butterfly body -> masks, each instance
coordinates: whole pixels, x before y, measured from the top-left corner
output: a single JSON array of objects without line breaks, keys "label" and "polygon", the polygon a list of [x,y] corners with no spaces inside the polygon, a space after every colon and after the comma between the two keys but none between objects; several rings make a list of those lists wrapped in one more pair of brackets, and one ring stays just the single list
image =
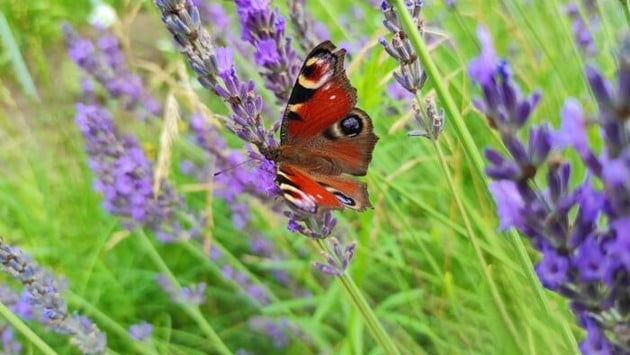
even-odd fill
[{"label": "butterfly body", "polygon": [[349,208],[361,210],[371,207],[368,197],[366,184],[347,175],[364,176],[372,157],[372,152],[378,139],[374,133],[371,119],[364,111],[356,107],[356,90],[350,84],[343,67],[345,50],[336,48],[329,40],[315,47],[307,57],[297,79],[287,105],[282,121],[280,146],[276,148],[262,148],[261,152],[266,158],[276,162],[277,170],[276,181],[284,197],[292,207],[299,211],[309,213],[318,213],[323,210]]}]

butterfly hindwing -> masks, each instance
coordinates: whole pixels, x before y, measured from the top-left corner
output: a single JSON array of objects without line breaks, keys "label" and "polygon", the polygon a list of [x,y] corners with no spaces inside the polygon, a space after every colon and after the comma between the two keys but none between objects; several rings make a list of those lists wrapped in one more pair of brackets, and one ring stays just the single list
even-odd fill
[{"label": "butterfly hindwing", "polygon": [[321,175],[312,172],[308,173],[293,166],[280,166],[278,170],[278,174],[276,179],[284,197],[293,207],[303,212],[315,214],[320,210],[333,209],[339,209],[346,207],[360,211],[370,207],[366,184],[353,179],[340,176]]}]

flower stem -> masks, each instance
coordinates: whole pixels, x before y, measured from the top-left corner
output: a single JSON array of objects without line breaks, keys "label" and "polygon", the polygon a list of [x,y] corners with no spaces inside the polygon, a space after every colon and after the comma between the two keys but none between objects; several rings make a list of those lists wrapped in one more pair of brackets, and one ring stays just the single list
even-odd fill
[{"label": "flower stem", "polygon": [[[222,354],[232,354],[212,327],[203,316],[197,306],[194,306],[184,303],[179,304],[188,315],[192,318],[211,341],[217,351]],[[181,288],[179,283],[157,251],[147,236],[143,231],[139,231],[140,239],[144,247],[144,249],[160,271],[168,277],[171,283],[179,289]]]},{"label": "flower stem", "polygon": [[80,295],[76,294],[70,290],[66,290],[68,297],[68,301],[79,308],[83,309],[83,312],[93,318],[100,325],[105,327],[110,333],[115,333],[119,340],[123,341],[131,347],[133,347],[133,351],[136,353],[149,355],[155,353],[155,349],[150,349],[145,343],[134,341],[129,334],[129,332],[117,322],[111,318],[85,299]]},{"label": "flower stem", "polygon": [[0,316],[5,319],[18,331],[27,339],[33,344],[44,354],[50,355],[51,354],[57,354],[57,352],[55,351],[35,333],[18,317],[0,301]]},{"label": "flower stem", "polygon": [[[455,129],[462,142],[465,152],[472,162],[479,179],[487,183],[487,179],[485,175],[483,159],[466,126],[462,117],[456,107],[453,99],[448,91],[445,83],[438,78],[442,77],[431,57],[425,44],[416,28],[403,0],[392,0],[393,3],[412,44],[418,55],[429,77],[433,81],[437,94],[444,105],[450,121],[454,122]],[[467,213],[463,206],[460,195],[456,190],[442,150],[438,143],[434,141],[437,156],[465,225],[466,230],[490,287],[491,292],[502,317],[514,339],[520,339],[501,299],[496,286],[492,280],[478,242],[473,233]],[[531,260],[523,243],[514,230],[510,234],[513,238],[521,264],[526,269],[525,273],[530,283],[533,287],[545,314],[556,314],[549,307],[538,279],[534,271]],[[565,335],[569,347],[577,351],[576,340],[567,323],[557,319]],[[422,99],[416,95],[417,104],[422,105]],[[630,0],[622,0],[627,6]],[[626,5],[625,10],[630,11]]]},{"label": "flower stem", "polygon": [[[351,302],[359,312],[372,335],[386,354],[392,354],[396,355],[400,354],[393,341],[380,323],[361,292],[350,276],[344,270],[344,273],[338,277],[341,282],[342,286]],[[322,251],[330,253],[323,240],[319,239],[317,241],[318,246]]]}]

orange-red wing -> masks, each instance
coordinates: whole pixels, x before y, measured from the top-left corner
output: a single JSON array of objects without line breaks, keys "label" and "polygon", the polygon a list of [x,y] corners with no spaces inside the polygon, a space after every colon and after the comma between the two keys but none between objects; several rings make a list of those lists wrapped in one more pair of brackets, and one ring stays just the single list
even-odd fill
[{"label": "orange-red wing", "polygon": [[345,49],[335,51],[336,47],[329,40],[315,47],[307,57],[294,86],[283,119],[281,133],[281,144],[295,144],[306,141],[320,134],[329,127],[349,113],[356,104],[356,91],[350,84],[343,67]]},{"label": "orange-red wing", "polygon": [[315,174],[310,174],[307,172],[290,165],[283,165],[278,168],[277,182],[282,192],[285,199],[295,208],[304,212],[311,213],[316,213],[321,210],[349,208],[361,210],[371,207],[368,199],[367,188],[366,184],[353,179],[340,176],[335,176]]}]

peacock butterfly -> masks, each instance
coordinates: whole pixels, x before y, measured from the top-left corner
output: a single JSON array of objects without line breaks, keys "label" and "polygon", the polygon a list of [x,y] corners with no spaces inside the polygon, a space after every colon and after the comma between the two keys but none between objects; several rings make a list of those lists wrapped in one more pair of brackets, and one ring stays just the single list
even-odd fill
[{"label": "peacock butterfly", "polygon": [[262,148],[261,153],[268,159],[276,162],[277,170],[276,183],[289,205],[299,212],[314,214],[327,210],[349,208],[361,211],[371,207],[368,196],[367,185],[347,175],[364,176],[371,160],[373,150],[378,138],[373,131],[373,124],[368,114],[355,106],[357,100],[355,88],[351,86],[343,65],[345,49],[337,49],[331,41],[325,41],[314,48],[307,56],[293,88],[282,119],[280,147],[274,148]]}]

